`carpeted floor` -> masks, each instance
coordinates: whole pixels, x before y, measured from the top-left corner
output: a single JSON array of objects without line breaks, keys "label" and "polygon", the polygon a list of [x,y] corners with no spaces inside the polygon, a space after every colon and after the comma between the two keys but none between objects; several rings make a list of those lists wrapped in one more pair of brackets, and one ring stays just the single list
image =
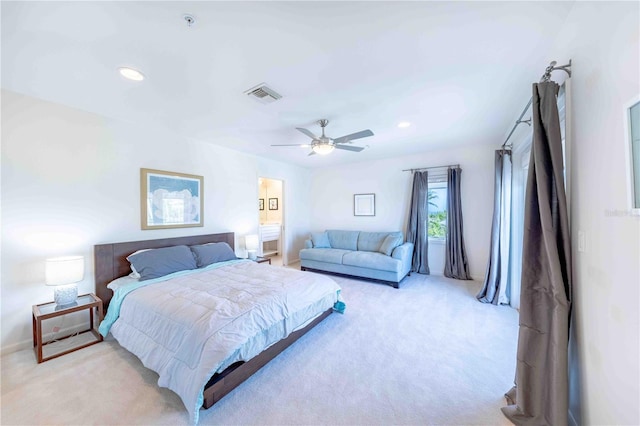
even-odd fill
[{"label": "carpeted floor", "polygon": [[[499,410],[504,404],[503,394],[511,387],[514,374],[518,316],[512,308],[481,304],[474,297],[480,287],[479,283],[414,274],[403,281],[400,289],[364,281],[334,277],[342,287],[347,309],[345,315],[333,314],[217,404],[200,415],[200,424],[270,424],[279,425],[346,424],[350,425],[509,424]],[[64,425],[111,424],[175,425],[188,423],[188,416],[180,399],[171,391],[156,387],[157,375],[143,367],[137,358],[123,349],[110,337],[104,342],[38,365],[31,349],[3,356],[0,424],[5,425],[59,424]]]}]

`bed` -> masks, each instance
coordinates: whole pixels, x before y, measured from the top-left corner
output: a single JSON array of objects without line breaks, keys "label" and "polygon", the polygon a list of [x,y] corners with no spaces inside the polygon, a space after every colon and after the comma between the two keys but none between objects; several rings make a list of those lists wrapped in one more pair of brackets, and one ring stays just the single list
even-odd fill
[{"label": "bed", "polygon": [[[159,373],[159,385],[174,390],[183,400],[193,423],[197,423],[199,407],[209,408],[303,335],[332,313],[334,306],[343,307],[339,299],[340,289],[334,281],[324,276],[242,260],[231,260],[210,265],[195,271],[185,271],[169,278],[161,277],[137,284],[128,292],[120,289],[115,293],[107,286],[115,280],[126,280],[131,271],[131,265],[126,257],[139,250],[199,246],[211,243],[227,243],[233,251],[234,233],[222,233],[205,235],[94,245],[96,294],[102,299],[107,314],[103,323],[120,344],[140,358],[145,366]],[[189,334],[172,329],[177,323],[176,330],[202,329],[205,334],[196,341],[202,344],[186,344],[173,336]],[[193,325],[183,323],[192,311],[211,304],[211,317],[204,320],[194,315]],[[148,319],[146,309],[153,315],[160,311],[167,315],[161,328],[156,318]],[[146,344],[158,334],[170,335],[157,347]],[[182,389],[184,381],[198,387],[198,398],[193,398],[193,391],[186,392]],[[174,348],[170,362],[163,358],[172,344]],[[168,308],[169,304],[187,302],[192,303],[186,308],[179,305]],[[221,318],[228,329],[220,327],[213,321]],[[203,373],[207,375],[202,387],[198,384]],[[263,330],[257,334],[255,324],[262,324]],[[196,381],[182,375],[198,374]],[[248,318],[252,321],[245,325],[237,325]],[[208,302],[213,299],[225,301],[220,304]],[[169,317],[175,312],[182,312],[180,317]],[[242,339],[247,339],[241,346],[233,349]],[[106,324],[111,316],[112,325]],[[213,294],[222,290],[222,295]],[[176,367],[165,368],[169,364]]]}]

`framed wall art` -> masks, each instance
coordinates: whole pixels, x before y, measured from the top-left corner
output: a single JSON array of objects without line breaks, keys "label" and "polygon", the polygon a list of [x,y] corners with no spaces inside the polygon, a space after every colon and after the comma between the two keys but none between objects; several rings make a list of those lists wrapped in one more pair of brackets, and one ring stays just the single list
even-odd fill
[{"label": "framed wall art", "polygon": [[375,194],[370,193],[368,194],[354,194],[354,216],[375,216]]},{"label": "framed wall art", "polygon": [[264,209],[265,211],[265,199],[263,198],[259,198],[259,210],[263,211]]},{"label": "framed wall art", "polygon": [[269,198],[269,210],[278,210],[278,198]]},{"label": "framed wall art", "polygon": [[190,227],[203,227],[203,177],[195,175],[173,172],[142,168],[140,173],[141,183],[141,226],[143,230]]}]

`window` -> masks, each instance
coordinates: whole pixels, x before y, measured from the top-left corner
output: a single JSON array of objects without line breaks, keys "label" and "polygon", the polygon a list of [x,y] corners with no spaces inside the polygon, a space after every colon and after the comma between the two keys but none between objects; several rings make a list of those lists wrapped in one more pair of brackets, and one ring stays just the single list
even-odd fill
[{"label": "window", "polygon": [[428,238],[433,239],[444,240],[446,236],[447,226],[447,182],[440,179],[440,181],[429,182],[428,197]]}]

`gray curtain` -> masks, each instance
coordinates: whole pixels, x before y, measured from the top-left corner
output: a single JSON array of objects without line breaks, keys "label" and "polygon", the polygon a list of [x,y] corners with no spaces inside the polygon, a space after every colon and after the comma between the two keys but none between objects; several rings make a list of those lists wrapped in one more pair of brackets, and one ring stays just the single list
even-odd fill
[{"label": "gray curtain", "polygon": [[461,202],[460,182],[462,170],[458,167],[448,169],[447,200],[447,224],[446,245],[444,275],[448,277],[463,280],[471,280],[468,270],[468,265],[463,235],[463,224]]},{"label": "gray curtain", "polygon": [[428,206],[427,202],[428,186],[428,171],[422,172],[414,172],[410,208],[406,234],[407,236],[407,241],[413,243],[414,247],[411,271],[423,274],[430,274],[428,262]]},{"label": "gray curtain", "polygon": [[511,222],[511,189],[512,167],[511,150],[501,150],[495,152],[494,208],[491,235],[491,244],[489,261],[482,290],[476,296],[479,301],[484,303],[501,304],[510,304],[509,290],[510,278]]},{"label": "gray curtain", "polygon": [[510,405],[501,409],[507,418],[517,425],[567,425],[568,418],[568,340],[571,294],[571,273],[570,240],[564,182],[561,136],[556,98],[559,88],[555,82],[546,82],[533,85],[533,136],[529,171],[526,191],[519,329],[515,386],[505,395]]}]

